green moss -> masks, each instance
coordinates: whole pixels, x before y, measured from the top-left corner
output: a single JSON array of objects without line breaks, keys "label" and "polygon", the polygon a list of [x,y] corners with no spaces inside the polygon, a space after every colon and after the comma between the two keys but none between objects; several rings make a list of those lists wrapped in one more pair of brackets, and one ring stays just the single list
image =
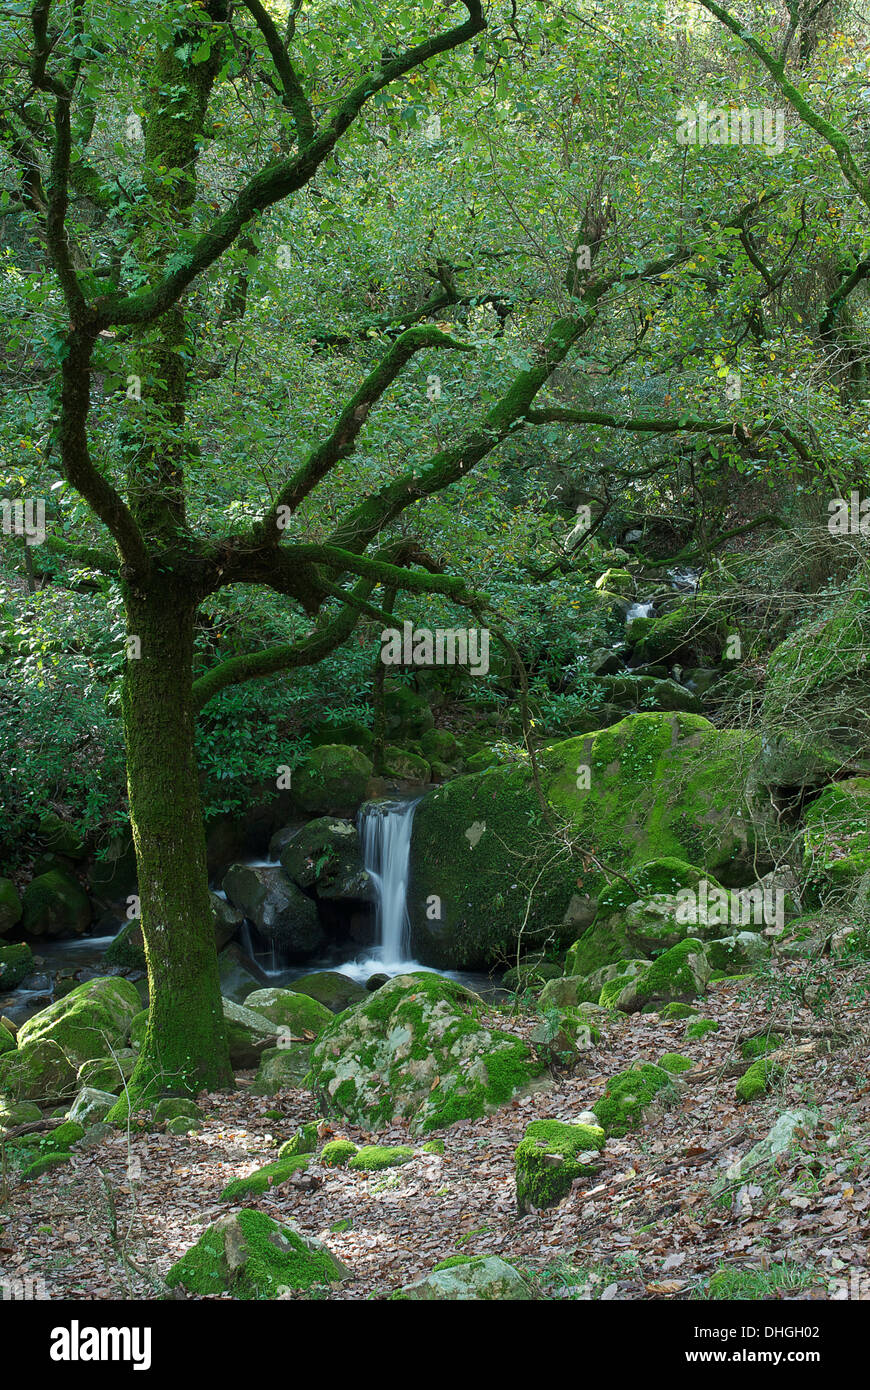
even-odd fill
[{"label": "green moss", "polygon": [[719,1023],[710,1019],[700,1019],[696,1021],[689,1023],[686,1029],[685,1036],[687,1040],[694,1040],[699,1039],[711,1032],[715,1032],[719,1030]]},{"label": "green moss", "polygon": [[21,1177],[22,1181],[28,1181],[37,1178],[43,1173],[69,1161],[73,1155],[67,1151],[60,1151],[45,1154],[37,1159],[22,1171]]},{"label": "green moss", "polygon": [[16,1042],[14,1037],[10,1031],[0,1023],[0,1055],[15,1050],[16,1046]]},{"label": "green moss", "polygon": [[857,880],[870,870],[870,778],[852,778],[827,787],[806,812],[804,863],[809,900],[813,905],[821,903],[829,897],[840,897]]},{"label": "green moss", "polygon": [[660,1067],[650,1064],[644,1064],[637,1068],[620,1073],[608,1080],[604,1095],[591,1107],[608,1135],[621,1136],[642,1123],[644,1109],[657,1099],[663,1100],[674,1094],[672,1076]]},{"label": "green moss", "polygon": [[295,1134],[280,1147],[278,1153],[279,1159],[287,1158],[299,1154],[310,1154],[316,1152],[318,1140],[318,1125],[316,1121],[307,1123],[297,1130]]},{"label": "green moss", "polygon": [[389,1147],[372,1145],[360,1148],[350,1159],[348,1165],[350,1169],[371,1172],[402,1165],[413,1159],[415,1155],[413,1149],[407,1146],[397,1146]]},{"label": "green moss", "polygon": [[769,1053],[773,1052],[783,1044],[783,1040],[779,1035],[771,1033],[764,1036],[760,1036],[747,1039],[742,1043],[741,1054],[744,1059],[751,1060],[762,1057]]},{"label": "green moss", "polygon": [[319,1156],[319,1162],[328,1167],[345,1167],[353,1155],[357,1153],[357,1146],[349,1140],[334,1140],[324,1145]]},{"label": "green moss", "polygon": [[739,1080],[736,1087],[736,1096],[738,1101],[744,1103],[750,1102],[766,1092],[783,1073],[783,1067],[769,1058],[763,1057],[753,1063]]},{"label": "green moss", "polygon": [[52,1131],[48,1137],[52,1148],[58,1150],[69,1150],[72,1145],[84,1136],[85,1130],[81,1125],[73,1121],[66,1121]]},{"label": "green moss", "polygon": [[445,1145],[443,1140],[439,1139],[434,1139],[428,1141],[422,1145],[422,1152],[430,1154],[445,1154]]},{"label": "green moss", "polygon": [[679,1001],[673,1001],[665,1006],[660,1012],[660,1018],[664,1021],[697,1017],[697,1011],[693,1006]]},{"label": "green moss", "polygon": [[33,957],[31,947],[26,942],[4,944],[0,941],[0,987],[3,991],[15,989],[33,970]]},{"label": "green moss", "polygon": [[[191,1250],[171,1267],[166,1284],[171,1288],[181,1285],[193,1293],[206,1296],[230,1291],[236,1299],[274,1299],[282,1288],[306,1289],[332,1282],[346,1273],[327,1249],[311,1246],[292,1226],[277,1223],[262,1213],[247,1208],[235,1214],[231,1226],[220,1222],[209,1228]],[[237,1246],[239,1232],[244,1249],[244,1259],[235,1258],[231,1267],[227,1259],[226,1242],[230,1230]]]},{"label": "green moss", "polygon": [[594,1160],[579,1161],[578,1155],[598,1154],[604,1145],[605,1136],[603,1128],[584,1124],[572,1125],[554,1121],[532,1121],[515,1152],[516,1189],[518,1211],[523,1214],[532,1208],[537,1209],[550,1206],[562,1200],[576,1177],[593,1175],[601,1166]]},{"label": "green moss", "polygon": [[456,1267],[482,1263],[486,1256],[470,1256],[456,1255],[449,1257],[433,1266],[433,1272]]},{"label": "green moss", "polygon": [[197,1122],[201,1122],[202,1115],[198,1106],[190,1098],[166,1097],[156,1103],[152,1112],[152,1117],[155,1124],[167,1123],[179,1120],[189,1121],[191,1127]]},{"label": "green moss", "polygon": [[679,1073],[691,1069],[694,1065],[692,1059],[682,1054],[674,1053],[666,1053],[659,1059],[658,1066],[671,1073]]},{"label": "green moss", "polygon": [[282,1158],[257,1170],[246,1178],[234,1180],[220,1194],[220,1201],[235,1201],[241,1198],[263,1193],[286,1182],[298,1170],[307,1167],[311,1155],[305,1153]]}]

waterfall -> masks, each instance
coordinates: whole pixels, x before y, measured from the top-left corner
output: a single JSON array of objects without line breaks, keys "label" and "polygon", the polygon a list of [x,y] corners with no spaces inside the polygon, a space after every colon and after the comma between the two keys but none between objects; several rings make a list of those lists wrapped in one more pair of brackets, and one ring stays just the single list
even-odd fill
[{"label": "waterfall", "polygon": [[360,812],[359,827],[362,841],[364,866],[375,888],[378,952],[381,968],[389,972],[410,963],[410,925],[407,908],[407,893],[410,865],[411,834],[417,801],[368,803]]},{"label": "waterfall", "polygon": [[626,614],[625,621],[627,625],[637,618],[647,618],[653,616],[654,610],[654,604],[651,602],[635,602],[629,608]]}]

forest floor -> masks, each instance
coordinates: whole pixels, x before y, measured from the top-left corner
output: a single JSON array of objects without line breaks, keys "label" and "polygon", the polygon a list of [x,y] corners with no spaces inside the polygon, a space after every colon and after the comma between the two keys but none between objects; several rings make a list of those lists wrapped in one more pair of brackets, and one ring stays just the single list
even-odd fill
[{"label": "forest floor", "polygon": [[[602,1022],[602,1037],[573,1074],[554,1079],[553,1088],[442,1132],[444,1155],[421,1153],[404,1166],[369,1174],[311,1164],[291,1181],[245,1203],[321,1237],[354,1277],[315,1296],[359,1300],[387,1296],[451,1255],[499,1254],[528,1275],[537,1294],[556,1299],[682,1299],[706,1297],[710,1275],[727,1268],[729,1297],[798,1298],[870,1297],[870,1056],[862,971],[842,972],[820,1018],[788,997],[800,967],[784,965],[775,998],[756,980],[714,984],[698,1011],[721,1026],[700,1040],[686,1041],[686,1020],[664,1021],[657,1015],[611,1015]],[[162,1131],[116,1135],[35,1181],[13,1187],[0,1216],[0,1258],[7,1276],[43,1278],[49,1299],[161,1298],[163,1276],[209,1223],[234,1207],[219,1200],[225,1185],[274,1159],[277,1147],[314,1116],[312,1095],[297,1089],[267,1099],[251,1094],[254,1072],[240,1074],[235,1092],[199,1096],[205,1120],[202,1130],[178,1138]],[[533,1118],[574,1119],[602,1094],[608,1077],[638,1061],[655,1061],[669,1051],[692,1057],[678,1103],[654,1113],[641,1130],[606,1142],[600,1174],[579,1180],[559,1206],[519,1218],[514,1187],[514,1149]],[[765,1136],[782,1110],[807,1105],[818,1107],[822,1123],[787,1158],[723,1198],[711,1197],[712,1183],[733,1160]],[[790,1039],[797,1053],[776,1088],[751,1104],[736,1103],[742,1038],[769,1028]],[[374,1136],[344,1123],[323,1122],[322,1137],[423,1146],[400,1125]],[[531,1013],[498,1011],[492,1018],[502,1028],[525,1036],[535,1019]],[[128,1144],[142,1171],[135,1183],[128,1179]]]}]

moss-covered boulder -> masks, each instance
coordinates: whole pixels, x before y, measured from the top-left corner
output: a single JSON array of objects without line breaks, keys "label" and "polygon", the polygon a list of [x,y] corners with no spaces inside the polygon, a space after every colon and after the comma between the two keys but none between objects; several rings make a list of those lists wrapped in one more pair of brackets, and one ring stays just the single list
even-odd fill
[{"label": "moss-covered boulder", "polygon": [[847,779],[826,788],[808,809],[805,818],[804,856],[805,880],[811,903],[825,902],[829,897],[840,898],[870,870],[870,777]]},{"label": "moss-covered boulder", "polygon": [[70,859],[77,860],[84,858],[88,851],[86,841],[74,825],[58,816],[55,812],[47,811],[41,816],[38,828],[38,835],[47,850]]},{"label": "moss-covered boulder", "polygon": [[0,937],[6,935],[21,919],[23,908],[17,889],[11,880],[0,876]]},{"label": "moss-covered boulder", "polygon": [[77,1084],[82,1087],[88,1086],[117,1095],[123,1088],[124,1082],[130,1078],[135,1067],[138,1053],[131,1048],[117,1049],[114,1056],[92,1059],[82,1064],[77,1074]]},{"label": "moss-covered boulder", "polygon": [[346,900],[370,902],[374,900],[374,887],[363,866],[361,846],[357,829],[351,821],[333,816],[325,816],[313,820],[297,831],[284,843],[279,856],[282,868],[298,887],[316,893],[318,897],[328,900]]},{"label": "moss-covered boulder", "polygon": [[793,631],[774,651],[769,659],[763,713],[769,741],[784,731],[793,747],[816,757],[826,754],[837,766],[856,757],[870,762],[870,584],[865,567],[859,566],[852,581],[819,612]]},{"label": "moss-covered boulder", "polygon": [[646,1063],[613,1076],[608,1080],[604,1095],[591,1107],[608,1136],[621,1136],[643,1124],[652,1105],[675,1098],[677,1094],[673,1075],[661,1067]]},{"label": "moss-covered boulder", "polygon": [[313,749],[303,765],[294,775],[292,790],[295,802],[310,816],[325,816],[352,817],[365,798],[369,781],[373,772],[371,760],[356,747],[338,744],[327,744]]},{"label": "moss-covered boulder", "polygon": [[0,1089],[23,1099],[35,1099],[46,1096],[74,1093],[78,1070],[84,1062],[96,1057],[105,1058],[110,1048],[121,1049],[125,1046],[131,1022],[140,1006],[139,996],[131,982],[119,977],[101,977],[79,985],[46,1009],[33,1016],[19,1029],[17,1050],[0,1058]]},{"label": "moss-covered boulder", "polygon": [[17,943],[0,944],[0,991],[12,990],[18,987],[21,983],[33,970],[33,956],[30,946],[23,942]]},{"label": "moss-covered boulder", "polygon": [[275,1046],[278,1035],[277,1026],[261,1013],[223,998],[222,1002],[231,1062],[232,1066],[237,1069],[256,1067],[264,1050]]},{"label": "moss-covered boulder", "polygon": [[308,1153],[298,1153],[281,1157],[275,1161],[265,1165],[244,1178],[234,1180],[224,1188],[221,1194],[221,1201],[237,1201],[267,1192],[286,1183],[297,1173],[306,1168],[312,1156]]},{"label": "moss-covered boulder", "polygon": [[365,987],[348,976],[336,971],[320,971],[306,974],[291,982],[288,987],[293,991],[307,995],[321,1003],[334,1014],[352,1007],[369,996]]},{"label": "moss-covered boulder", "polygon": [[629,1013],[674,1001],[686,1002],[705,993],[711,972],[703,943],[693,938],[687,938],[658,957],[645,971],[626,983],[615,1002],[616,1008]]},{"label": "moss-covered boulder", "polygon": [[742,1103],[748,1103],[758,1098],[771,1088],[783,1073],[783,1066],[776,1058],[764,1056],[752,1063],[736,1084],[736,1099]]},{"label": "moss-covered boulder", "polygon": [[85,1086],[78,1092],[69,1111],[70,1120],[85,1128],[104,1120],[117,1101],[117,1094],[90,1086]]},{"label": "moss-covered boulder", "polygon": [[354,1171],[376,1172],[389,1168],[401,1166],[411,1161],[416,1156],[413,1148],[404,1145],[392,1146],[367,1145],[360,1148],[349,1158],[348,1167]]},{"label": "moss-covered boulder", "polygon": [[387,745],[384,750],[384,761],[383,772],[385,776],[405,781],[425,784],[431,781],[431,770],[429,762],[420,755],[394,745]]},{"label": "moss-covered boulder", "polygon": [[701,1039],[709,1033],[718,1031],[720,1026],[716,1020],[702,1018],[688,1023],[685,1032],[685,1037],[687,1041],[696,1040]]},{"label": "moss-covered boulder", "polygon": [[58,937],[86,933],[91,923],[92,911],[88,896],[72,876],[58,869],[36,876],[25,888],[22,901],[23,909],[21,928],[29,937]]},{"label": "moss-covered boulder", "polygon": [[771,956],[771,945],[761,934],[753,932],[742,932],[705,942],[705,952],[712,971],[730,975],[738,975],[752,972],[765,962]]},{"label": "moss-covered boulder", "polygon": [[265,1049],[260,1056],[257,1073],[252,1088],[254,1093],[260,1095],[274,1095],[285,1089],[301,1089],[310,1068],[310,1044],[295,1042],[285,1043],[282,1038],[282,1046]]},{"label": "moss-covered boulder", "polygon": [[466,1257],[458,1256],[444,1261],[427,1276],[398,1290],[392,1297],[396,1300],[421,1301],[533,1301],[536,1297],[535,1291],[514,1267],[499,1257],[493,1256]]},{"label": "moss-covered boulder", "polygon": [[283,1159],[304,1154],[311,1154],[316,1151],[318,1142],[318,1125],[316,1121],[311,1121],[297,1129],[295,1133],[278,1149],[278,1158]]},{"label": "moss-covered boulder", "polygon": [[[557,818],[568,822],[578,843],[595,846],[596,859],[627,876],[654,860],[679,861],[728,885],[755,882],[759,866],[770,867],[766,840],[771,812],[768,798],[757,793],[752,776],[760,739],[745,730],[719,730],[697,714],[634,714],[607,729],[550,746],[539,755],[544,793]],[[519,755],[516,760],[471,776],[460,777],[424,795],[415,812],[409,894],[413,953],[425,963],[443,967],[473,968],[515,951],[519,932],[530,947],[554,936],[566,942],[577,937],[568,911],[578,898],[595,902],[607,886],[604,874],[592,864],[579,870],[576,858],[553,859],[551,837],[540,826],[540,811],[526,761]],[[598,941],[594,951],[566,965],[569,974],[583,974],[622,955],[632,955],[625,940],[603,959]]]},{"label": "moss-covered boulder", "polygon": [[687,602],[662,616],[635,620],[630,634],[636,660],[640,662],[705,668],[718,665],[725,658],[728,625],[723,616],[709,604]]},{"label": "moss-covered boulder", "polygon": [[431,728],[425,731],[420,740],[420,746],[424,755],[431,762],[438,762],[446,765],[457,766],[463,759],[463,749],[456,736],[448,730]]},{"label": "moss-covered boulder", "polygon": [[657,1065],[663,1069],[673,1074],[678,1074],[684,1071],[690,1070],[694,1065],[693,1060],[683,1054],[675,1053],[666,1053],[659,1060]]},{"label": "moss-covered boulder", "polygon": [[250,920],[265,939],[292,960],[305,960],[317,952],[326,939],[319,917],[316,903],[288,878],[282,869],[244,864],[232,865],[223,879],[222,887],[229,901]]},{"label": "moss-covered boulder", "polygon": [[272,987],[252,991],[244,1000],[244,1007],[262,1015],[274,1024],[289,1032],[292,1040],[312,1041],[332,1020],[333,1015],[328,1008],[315,999],[292,989]]},{"label": "moss-covered boulder", "polygon": [[340,1114],[368,1129],[379,1129],[404,1119],[416,1134],[447,1126],[462,1118],[476,1117],[541,1082],[543,1066],[519,1038],[488,1028],[481,1020],[482,1000],[456,982],[431,974],[397,976],[356,1008],[337,1018],[312,1047],[310,1081],[326,1114]]},{"label": "moss-covered boulder", "polygon": [[610,567],[603,572],[595,582],[595,590],[623,596],[631,595],[634,591],[634,579],[630,572],[624,568],[618,567]]},{"label": "moss-covered boulder", "polygon": [[16,1040],[14,1035],[2,1024],[0,1024],[0,1055],[14,1050],[16,1046]]},{"label": "moss-covered boulder", "polygon": [[10,1130],[22,1125],[38,1122],[42,1119],[42,1111],[35,1103],[27,1100],[18,1101],[13,1099],[9,1096],[0,1094],[0,1136],[4,1135]]},{"label": "moss-covered boulder", "polygon": [[325,1144],[319,1156],[319,1160],[325,1167],[346,1167],[352,1157],[358,1150],[356,1145],[352,1141],[337,1139]]},{"label": "moss-covered boulder", "polygon": [[276,1222],[262,1213],[248,1209],[224,1217],[209,1226],[193,1247],[171,1267],[166,1280],[170,1288],[180,1286],[192,1293],[206,1296],[227,1293],[240,1300],[275,1299],[285,1290],[302,1289],[339,1282],[351,1277],[349,1272],[318,1239],[301,1232],[291,1221]]},{"label": "moss-covered boulder", "polygon": [[419,739],[435,726],[429,698],[407,684],[389,677],[385,683],[384,696],[384,709],[386,726],[392,737],[400,736],[411,739]]},{"label": "moss-covered boulder", "polygon": [[609,676],[599,676],[596,681],[601,701],[621,711],[638,710],[683,711],[691,713],[701,713],[701,702],[698,695],[672,679],[627,673]]},{"label": "moss-covered boulder", "polygon": [[520,1214],[557,1204],[567,1195],[575,1178],[593,1175],[601,1167],[598,1161],[606,1136],[601,1127],[585,1124],[567,1124],[552,1120],[538,1120],[529,1124],[515,1154],[517,1208]]}]

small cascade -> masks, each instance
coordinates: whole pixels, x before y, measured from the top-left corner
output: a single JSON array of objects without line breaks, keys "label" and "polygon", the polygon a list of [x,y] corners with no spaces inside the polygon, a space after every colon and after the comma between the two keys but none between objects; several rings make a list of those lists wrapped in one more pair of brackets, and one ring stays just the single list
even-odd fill
[{"label": "small cascade", "polygon": [[364,866],[375,888],[378,955],[381,969],[393,974],[410,963],[410,925],[407,908],[407,895],[410,867],[410,851],[414,812],[418,803],[414,801],[370,803],[362,808],[359,820]]},{"label": "small cascade", "polygon": [[635,602],[629,608],[626,614],[626,627],[634,620],[638,618],[648,618],[653,616],[654,610],[654,604],[651,602]]}]

